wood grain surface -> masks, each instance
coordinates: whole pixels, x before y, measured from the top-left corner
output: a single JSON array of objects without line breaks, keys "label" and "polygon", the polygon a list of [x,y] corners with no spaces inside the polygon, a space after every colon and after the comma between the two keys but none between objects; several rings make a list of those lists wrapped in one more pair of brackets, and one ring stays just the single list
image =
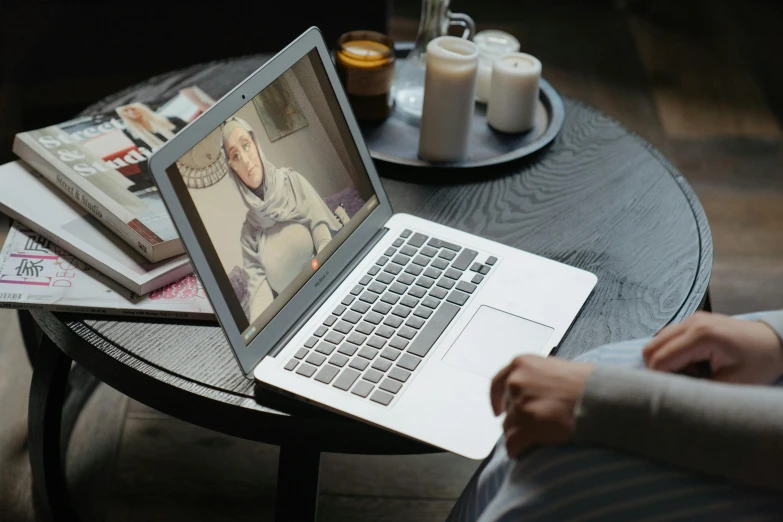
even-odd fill
[{"label": "wood grain surface", "polygon": [[[556,353],[569,359],[601,343],[646,336],[696,310],[705,295],[712,265],[712,240],[703,209],[688,183],[656,150],[614,120],[581,103],[565,98],[565,122],[561,133],[549,148],[521,161],[468,173],[452,171],[434,172],[377,164],[394,208],[594,272],[599,283]],[[284,415],[254,401],[253,381],[243,378],[219,327],[91,319],[37,312],[35,317],[66,353],[114,388],[159,410],[197,424],[247,438],[277,443],[313,429],[326,451],[379,452],[429,451],[426,446],[395,442],[396,437],[373,432],[373,442],[357,448],[349,444],[362,438],[326,437],[331,429],[359,434],[371,428],[330,416]],[[200,65],[154,78],[89,108],[90,112],[173,93],[195,83],[216,99],[261,64],[265,57],[253,56],[232,61]]]}]

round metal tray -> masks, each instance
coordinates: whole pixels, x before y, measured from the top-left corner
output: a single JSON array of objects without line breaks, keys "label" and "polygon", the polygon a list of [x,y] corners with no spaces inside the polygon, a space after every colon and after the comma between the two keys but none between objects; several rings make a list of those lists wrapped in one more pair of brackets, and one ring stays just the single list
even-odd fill
[{"label": "round metal tray", "polygon": [[[529,131],[519,134],[508,134],[496,131],[487,125],[486,114],[486,104],[476,102],[469,141],[467,158],[461,162],[451,163],[433,163],[418,158],[419,123],[394,107],[388,119],[378,123],[362,123],[360,127],[372,157],[377,160],[404,165],[437,168],[470,168],[494,165],[518,159],[538,151],[552,141],[562,127],[564,116],[564,109],[562,101],[555,89],[547,82],[542,79],[540,83],[538,107],[534,127]],[[403,58],[408,50],[397,48],[397,55]]]}]

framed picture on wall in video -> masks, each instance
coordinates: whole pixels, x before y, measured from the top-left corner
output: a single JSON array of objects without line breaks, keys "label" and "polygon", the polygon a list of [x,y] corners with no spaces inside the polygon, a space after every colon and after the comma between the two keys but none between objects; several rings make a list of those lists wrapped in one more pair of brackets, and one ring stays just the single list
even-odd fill
[{"label": "framed picture on wall in video", "polygon": [[258,95],[253,100],[270,141],[273,142],[307,126],[308,122],[303,113],[301,107],[292,93],[287,77],[288,72],[273,82]]}]

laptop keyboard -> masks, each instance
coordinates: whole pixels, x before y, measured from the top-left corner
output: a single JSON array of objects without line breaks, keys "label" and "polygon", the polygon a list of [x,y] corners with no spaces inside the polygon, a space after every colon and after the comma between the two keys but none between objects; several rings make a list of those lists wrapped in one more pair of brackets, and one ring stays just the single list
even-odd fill
[{"label": "laptop keyboard", "polygon": [[408,383],[426,355],[459,311],[476,291],[497,260],[493,255],[478,263],[479,252],[458,245],[406,229],[401,234],[351,290],[304,344],[284,366],[286,370],[387,407],[404,386]]}]

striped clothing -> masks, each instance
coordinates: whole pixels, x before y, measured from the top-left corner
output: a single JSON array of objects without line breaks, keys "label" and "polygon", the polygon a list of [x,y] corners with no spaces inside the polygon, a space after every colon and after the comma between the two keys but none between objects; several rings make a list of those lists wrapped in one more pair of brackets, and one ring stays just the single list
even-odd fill
[{"label": "striped clothing", "polygon": [[[458,500],[449,517],[450,522],[473,522],[631,520],[636,521],[683,520],[737,521],[744,520],[783,520],[783,498],[777,499],[773,494],[736,486],[723,481],[682,472],[632,455],[575,445],[532,449],[517,461],[506,456],[504,441],[502,436],[493,452],[481,465]],[[643,368],[642,349],[649,339],[600,346],[582,356],[577,360],[599,364]],[[742,318],[758,319],[755,315]]]}]

